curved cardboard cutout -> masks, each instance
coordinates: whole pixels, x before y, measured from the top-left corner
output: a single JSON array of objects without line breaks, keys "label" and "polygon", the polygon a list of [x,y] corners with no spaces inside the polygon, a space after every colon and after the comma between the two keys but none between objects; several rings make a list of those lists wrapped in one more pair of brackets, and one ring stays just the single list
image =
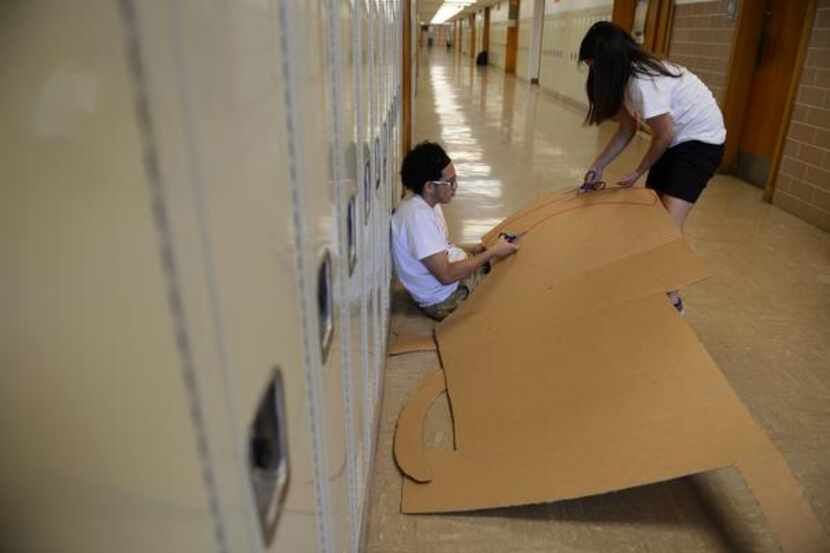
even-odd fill
[{"label": "curved cardboard cutout", "polygon": [[439,390],[441,379],[433,373],[403,412],[395,438],[397,463],[409,477],[404,481],[402,510],[409,513],[460,511],[577,498],[736,465],[748,481],[783,549],[788,552],[830,551],[818,523],[782,457],[754,421],[693,332],[666,300],[665,291],[681,288],[706,276],[700,260],[692,254],[651,190],[635,189],[548,196],[499,225],[483,238],[489,244],[502,232],[523,235],[519,253],[499,263],[468,300],[435,330],[453,414],[456,450],[423,448],[422,425],[417,422]]}]

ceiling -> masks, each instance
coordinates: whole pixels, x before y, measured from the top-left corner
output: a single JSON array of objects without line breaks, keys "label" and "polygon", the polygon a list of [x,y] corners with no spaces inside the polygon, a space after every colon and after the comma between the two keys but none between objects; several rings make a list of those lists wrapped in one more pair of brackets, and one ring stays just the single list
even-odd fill
[{"label": "ceiling", "polygon": [[[428,24],[432,18],[444,2],[443,0],[417,0],[418,24]],[[472,12],[485,6],[497,3],[502,0],[477,0],[474,4],[459,12],[459,15]]]},{"label": "ceiling", "polygon": [[417,5],[419,24],[428,24],[434,15],[443,3],[443,0],[418,0]]}]

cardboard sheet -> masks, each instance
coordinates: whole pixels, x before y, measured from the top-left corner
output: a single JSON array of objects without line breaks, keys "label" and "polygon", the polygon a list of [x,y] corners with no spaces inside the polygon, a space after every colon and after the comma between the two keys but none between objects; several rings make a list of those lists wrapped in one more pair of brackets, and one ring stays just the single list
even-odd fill
[{"label": "cardboard sheet", "polygon": [[[395,459],[405,475],[401,510],[410,514],[471,510],[577,498],[736,465],[747,481],[785,552],[830,551],[826,537],[780,453],[756,424],[688,325],[667,301],[664,293],[705,278],[702,262],[690,252],[652,191],[641,189],[547,196],[499,225],[483,238],[487,245],[501,232],[522,233],[519,253],[499,263],[468,300],[435,330],[444,371],[430,374],[401,413],[395,439]],[[423,419],[432,400],[446,388],[454,419],[455,450],[429,449],[423,444]]]},{"label": "cardboard sheet", "polygon": [[437,346],[433,335],[425,336],[416,336],[400,335],[393,333],[390,342],[391,342],[387,352],[389,356],[395,356],[410,353],[432,351],[436,351]]}]

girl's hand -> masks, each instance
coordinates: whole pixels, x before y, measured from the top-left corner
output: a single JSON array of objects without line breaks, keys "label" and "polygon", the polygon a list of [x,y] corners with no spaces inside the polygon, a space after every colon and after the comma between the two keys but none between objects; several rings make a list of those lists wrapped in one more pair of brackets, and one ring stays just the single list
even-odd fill
[{"label": "girl's hand", "polygon": [[579,188],[580,193],[588,192],[604,188],[604,183],[602,180],[602,169],[592,168],[585,173],[583,184]]},{"label": "girl's hand", "polygon": [[633,186],[636,182],[642,175],[638,172],[634,172],[625,177],[617,182],[618,186],[625,188],[629,188]]},{"label": "girl's hand", "polygon": [[597,182],[602,180],[603,170],[599,168],[595,167],[591,167],[586,173],[584,177],[584,183],[589,184]]}]

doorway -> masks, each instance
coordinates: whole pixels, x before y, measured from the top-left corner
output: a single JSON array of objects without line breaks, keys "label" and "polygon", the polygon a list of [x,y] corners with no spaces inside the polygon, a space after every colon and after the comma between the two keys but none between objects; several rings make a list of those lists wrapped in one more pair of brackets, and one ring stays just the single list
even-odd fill
[{"label": "doorway", "polygon": [[[808,2],[788,0],[766,0],[746,3],[744,9],[760,11],[753,16],[759,21],[755,48],[754,63],[747,64],[746,77],[751,82],[745,104],[746,111],[740,132],[735,169],[737,176],[761,188],[765,188],[770,178],[781,128],[788,123],[785,116],[792,101],[789,85],[797,76],[800,38],[807,15]],[[732,69],[741,69],[736,64]]]}]

